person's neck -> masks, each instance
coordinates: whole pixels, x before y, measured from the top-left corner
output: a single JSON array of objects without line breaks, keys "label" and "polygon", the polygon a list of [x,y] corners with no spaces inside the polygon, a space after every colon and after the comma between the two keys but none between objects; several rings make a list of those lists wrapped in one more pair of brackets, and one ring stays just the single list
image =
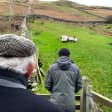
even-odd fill
[{"label": "person's neck", "polygon": [[[1,83],[2,83],[5,81],[10,82],[11,86],[13,83],[14,86],[15,88],[17,84],[17,86],[20,85],[22,86],[22,84],[25,88],[27,85],[27,79],[26,79],[24,74],[19,73],[12,70],[7,69],[5,68],[1,68],[0,66],[0,75]],[[7,84],[9,84],[8,82]],[[5,84],[6,83],[4,83],[4,84]],[[14,84],[15,84],[16,85],[14,85]]]}]

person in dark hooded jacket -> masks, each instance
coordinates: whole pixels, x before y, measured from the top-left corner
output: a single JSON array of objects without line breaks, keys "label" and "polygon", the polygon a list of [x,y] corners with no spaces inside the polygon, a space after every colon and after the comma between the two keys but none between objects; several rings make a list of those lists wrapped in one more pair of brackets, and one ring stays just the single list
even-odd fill
[{"label": "person in dark hooded jacket", "polygon": [[50,101],[62,108],[65,112],[75,112],[75,93],[77,93],[82,87],[82,79],[79,69],[73,62],[70,58],[70,51],[66,48],[62,48],[61,50],[60,48],[59,55],[59,59],[52,65],[51,66],[48,71],[47,76],[46,74],[45,86],[47,89],[47,90],[51,92],[51,94]]}]

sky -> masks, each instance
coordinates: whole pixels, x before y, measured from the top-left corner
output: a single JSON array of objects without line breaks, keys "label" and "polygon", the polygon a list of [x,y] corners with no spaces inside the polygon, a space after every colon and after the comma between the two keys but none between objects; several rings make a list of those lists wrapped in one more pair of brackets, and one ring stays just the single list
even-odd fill
[{"label": "sky", "polygon": [[[103,6],[112,7],[112,0],[70,0],[68,1],[72,1],[82,4],[89,5],[93,6],[91,5],[96,6]],[[55,0],[40,0],[43,1],[57,1]]]}]

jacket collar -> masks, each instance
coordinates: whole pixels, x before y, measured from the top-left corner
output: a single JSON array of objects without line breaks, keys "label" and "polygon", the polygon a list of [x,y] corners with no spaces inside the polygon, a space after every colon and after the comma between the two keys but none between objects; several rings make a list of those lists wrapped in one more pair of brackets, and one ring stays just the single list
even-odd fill
[{"label": "jacket collar", "polygon": [[4,79],[0,79],[0,86],[7,87],[15,88],[19,88],[26,89],[26,86],[23,85],[19,83],[14,82]]},{"label": "jacket collar", "polygon": [[27,83],[27,79],[26,79],[24,74],[19,73],[12,70],[1,68],[0,69],[0,85],[2,86],[16,88],[21,88],[26,89]]}]

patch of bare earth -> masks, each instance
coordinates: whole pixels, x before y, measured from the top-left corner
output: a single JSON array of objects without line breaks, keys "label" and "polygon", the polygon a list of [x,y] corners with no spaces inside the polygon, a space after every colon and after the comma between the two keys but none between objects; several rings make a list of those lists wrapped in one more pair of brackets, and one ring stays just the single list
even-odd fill
[{"label": "patch of bare earth", "polygon": [[112,15],[112,9],[93,9],[91,10],[85,10],[88,11],[90,13],[91,13],[104,17],[111,15]]},{"label": "patch of bare earth", "polygon": [[0,14],[3,14],[9,12],[9,7],[6,5],[0,5]]}]

